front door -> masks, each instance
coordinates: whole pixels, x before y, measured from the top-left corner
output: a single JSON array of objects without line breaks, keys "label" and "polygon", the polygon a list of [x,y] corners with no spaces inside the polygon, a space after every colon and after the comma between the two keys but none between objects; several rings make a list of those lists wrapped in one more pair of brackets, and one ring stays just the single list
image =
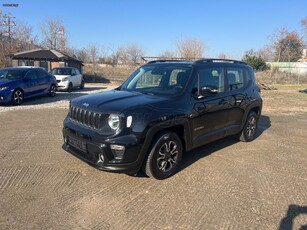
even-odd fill
[{"label": "front door", "polygon": [[[199,69],[196,76],[193,91],[194,96],[192,98],[193,109],[192,118],[193,147],[197,147],[207,143],[225,136],[225,126],[227,122],[227,109],[229,108],[228,95],[225,91],[225,77],[224,69],[220,67],[205,67]],[[200,95],[200,90],[203,86],[215,89],[219,92],[215,95],[206,97],[205,98]]]}]

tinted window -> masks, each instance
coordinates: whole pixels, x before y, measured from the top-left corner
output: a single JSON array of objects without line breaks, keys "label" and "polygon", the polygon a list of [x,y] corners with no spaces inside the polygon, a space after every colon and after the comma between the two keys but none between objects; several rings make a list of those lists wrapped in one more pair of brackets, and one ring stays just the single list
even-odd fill
[{"label": "tinted window", "polygon": [[35,71],[32,70],[28,72],[26,76],[27,76],[27,78],[33,79],[37,79],[37,76]]},{"label": "tinted window", "polygon": [[217,92],[224,92],[224,72],[223,68],[202,68],[197,71],[196,79],[194,84],[194,88],[197,89],[197,92],[200,92],[200,88],[203,87],[210,87],[211,89],[215,89],[219,91]]},{"label": "tinted window", "polygon": [[48,76],[47,72],[46,72],[42,70],[37,70],[38,79],[39,78],[46,78]]},{"label": "tinted window", "polygon": [[122,85],[122,90],[135,91],[157,94],[166,94],[170,95],[182,92],[183,89],[187,81],[190,74],[191,69],[184,67],[168,65],[152,65],[148,66],[144,66],[140,68],[132,74],[130,78]]},{"label": "tinted window", "polygon": [[3,69],[1,70],[0,71],[0,79],[16,80],[21,79],[23,78],[26,73],[26,70],[19,69],[15,70],[11,70]]},{"label": "tinted window", "polygon": [[56,68],[54,69],[50,72],[54,75],[71,75],[71,70],[73,69],[69,68]]},{"label": "tinted window", "polygon": [[244,87],[244,80],[243,69],[241,68],[228,68],[227,71],[228,84],[229,88],[230,91],[239,89],[243,87]]},{"label": "tinted window", "polygon": [[77,69],[75,69],[76,74],[79,75],[80,73],[81,72]]}]

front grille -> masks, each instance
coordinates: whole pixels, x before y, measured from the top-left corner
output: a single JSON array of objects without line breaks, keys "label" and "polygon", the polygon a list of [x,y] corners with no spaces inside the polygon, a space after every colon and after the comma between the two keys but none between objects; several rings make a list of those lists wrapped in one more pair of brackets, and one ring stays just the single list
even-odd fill
[{"label": "front grille", "polygon": [[78,123],[94,129],[101,130],[104,126],[106,123],[107,115],[86,110],[73,106],[71,106],[69,115],[70,119]]}]

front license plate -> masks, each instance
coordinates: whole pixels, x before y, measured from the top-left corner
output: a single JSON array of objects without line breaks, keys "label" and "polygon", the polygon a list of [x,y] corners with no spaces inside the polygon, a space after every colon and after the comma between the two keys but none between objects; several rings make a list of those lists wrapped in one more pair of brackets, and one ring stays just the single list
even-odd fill
[{"label": "front license plate", "polygon": [[87,152],[86,143],[85,143],[74,138],[68,137],[68,144],[79,150],[83,152]]}]

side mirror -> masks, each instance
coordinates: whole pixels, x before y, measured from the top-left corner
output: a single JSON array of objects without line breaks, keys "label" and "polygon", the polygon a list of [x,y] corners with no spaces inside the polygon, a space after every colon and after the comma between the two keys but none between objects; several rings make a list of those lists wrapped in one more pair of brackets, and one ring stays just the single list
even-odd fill
[{"label": "side mirror", "polygon": [[218,90],[217,89],[213,89],[210,87],[202,87],[200,91],[201,96],[205,97],[209,96],[213,96],[218,94]]}]

